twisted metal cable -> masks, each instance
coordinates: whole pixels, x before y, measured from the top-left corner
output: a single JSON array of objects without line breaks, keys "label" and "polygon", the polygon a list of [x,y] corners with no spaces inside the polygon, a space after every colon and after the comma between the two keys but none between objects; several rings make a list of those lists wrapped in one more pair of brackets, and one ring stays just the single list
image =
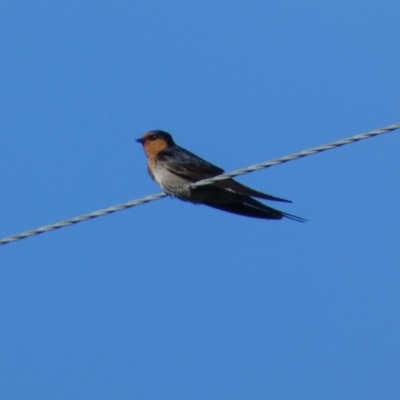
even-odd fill
[{"label": "twisted metal cable", "polygon": [[37,229],[26,231],[20,234],[7,237],[1,240],[0,241],[0,245],[2,245],[46,232],[58,229],[81,222],[112,213],[130,208],[139,205],[165,197],[168,194],[162,193],[150,195],[143,198],[134,200],[121,204],[117,205],[104,209],[98,210],[94,212],[86,214],[70,219],[66,220],[53,224],[44,226]]},{"label": "twisted metal cable", "polygon": [[210,184],[214,182],[227,179],[259,170],[301,158],[335,148],[379,135],[387,133],[400,128],[400,122],[392,125],[372,131],[360,134],[323,145],[305,150],[282,157],[265,162],[256,164],[245,168],[235,170],[229,173],[219,175],[215,177],[197,182],[190,186],[193,188]]},{"label": "twisted metal cable", "polygon": [[[279,158],[240,169],[192,184],[192,188],[210,184],[216,181],[223,180],[280,164],[314,154],[318,153],[369,138],[396,130],[400,128],[400,122],[392,125],[372,131],[360,134],[334,142],[319,146],[295,153]],[[26,231],[20,234],[6,237],[0,240],[0,246],[11,242],[16,241],[43,233],[61,228],[98,217],[116,212],[159,199],[168,196],[164,193],[160,193],[151,195],[138,199],[80,216],[53,224],[44,226],[37,229]]]}]

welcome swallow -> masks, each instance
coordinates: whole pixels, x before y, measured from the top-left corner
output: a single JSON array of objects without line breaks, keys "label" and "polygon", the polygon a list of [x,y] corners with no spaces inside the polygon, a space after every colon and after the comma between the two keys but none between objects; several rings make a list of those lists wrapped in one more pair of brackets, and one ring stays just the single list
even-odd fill
[{"label": "welcome swallow", "polygon": [[155,130],[146,133],[136,141],[143,145],[144,151],[148,159],[147,168],[152,179],[162,188],[164,192],[177,198],[197,204],[203,204],[214,208],[232,213],[250,217],[266,219],[279,219],[286,218],[305,223],[305,219],[275,209],[257,201],[253,197],[269,200],[284,202],[290,201],[254,190],[232,179],[218,181],[211,184],[194,188],[189,187],[195,182],[222,174],[224,170],[210,163],[176,144],[169,133],[159,130]]}]

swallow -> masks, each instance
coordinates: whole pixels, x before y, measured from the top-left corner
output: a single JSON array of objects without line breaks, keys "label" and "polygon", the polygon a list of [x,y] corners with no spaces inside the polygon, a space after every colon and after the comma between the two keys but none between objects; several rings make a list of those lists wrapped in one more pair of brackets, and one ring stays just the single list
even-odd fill
[{"label": "swallow", "polygon": [[283,202],[291,202],[291,201],[260,192],[241,184],[233,179],[218,181],[208,185],[192,188],[191,185],[196,182],[223,174],[225,171],[176,144],[169,133],[159,130],[154,130],[146,133],[136,141],[141,143],[148,160],[147,167],[150,176],[164,192],[181,200],[204,205],[228,212],[244,216],[256,218],[278,220],[283,217],[300,222],[306,222],[303,218],[277,210],[262,203],[254,198]]}]

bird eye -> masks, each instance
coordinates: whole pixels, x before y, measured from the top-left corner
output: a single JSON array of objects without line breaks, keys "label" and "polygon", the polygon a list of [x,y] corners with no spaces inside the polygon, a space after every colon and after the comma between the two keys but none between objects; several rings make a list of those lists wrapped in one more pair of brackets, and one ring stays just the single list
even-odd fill
[{"label": "bird eye", "polygon": [[155,134],[154,134],[151,136],[151,140],[153,140],[157,139],[157,135]]}]

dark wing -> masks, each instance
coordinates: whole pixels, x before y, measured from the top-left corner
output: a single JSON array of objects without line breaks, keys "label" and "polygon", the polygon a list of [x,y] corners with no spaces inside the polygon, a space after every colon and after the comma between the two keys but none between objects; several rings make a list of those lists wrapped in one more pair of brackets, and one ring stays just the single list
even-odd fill
[{"label": "dark wing", "polygon": [[264,193],[253,189],[246,186],[232,179],[226,179],[228,180],[218,181],[214,185],[239,194],[247,196],[251,196],[264,199],[269,200],[284,202],[291,202],[291,201]]},{"label": "dark wing", "polygon": [[182,148],[176,146],[173,150],[166,149],[157,154],[157,160],[160,164],[171,172],[188,178],[194,182],[201,180],[210,178],[224,173],[224,170],[212,164],[192,153]]},{"label": "dark wing", "polygon": [[[224,170],[214,165],[183,148],[176,146],[171,150],[165,149],[157,155],[157,161],[170,171],[178,175],[184,176],[195,182],[213,177],[224,173]],[[225,179],[227,180],[217,181],[211,185],[239,194],[247,196],[251,196],[268,200],[287,202],[291,202],[291,201],[254,190],[232,179]]]},{"label": "dark wing", "polygon": [[258,209],[261,209],[267,212],[268,212],[280,215],[283,217],[294,220],[300,222],[307,222],[307,220],[301,217],[296,216],[279,210],[277,210],[262,203],[250,197],[245,197],[243,201],[244,203],[254,207]]},{"label": "dark wing", "polygon": [[251,206],[247,204],[241,203],[229,203],[223,204],[205,203],[205,205],[224,211],[243,216],[256,218],[263,219],[270,219],[277,220],[282,219],[282,214],[272,211],[268,211]]},{"label": "dark wing", "polygon": [[278,220],[283,218],[287,218],[299,222],[306,222],[307,220],[303,218],[287,213],[281,211],[268,206],[252,198],[247,196],[242,198],[242,202],[219,203],[215,203],[205,202],[204,204],[211,207],[221,210],[240,215],[250,217],[264,219],[273,219]]}]

